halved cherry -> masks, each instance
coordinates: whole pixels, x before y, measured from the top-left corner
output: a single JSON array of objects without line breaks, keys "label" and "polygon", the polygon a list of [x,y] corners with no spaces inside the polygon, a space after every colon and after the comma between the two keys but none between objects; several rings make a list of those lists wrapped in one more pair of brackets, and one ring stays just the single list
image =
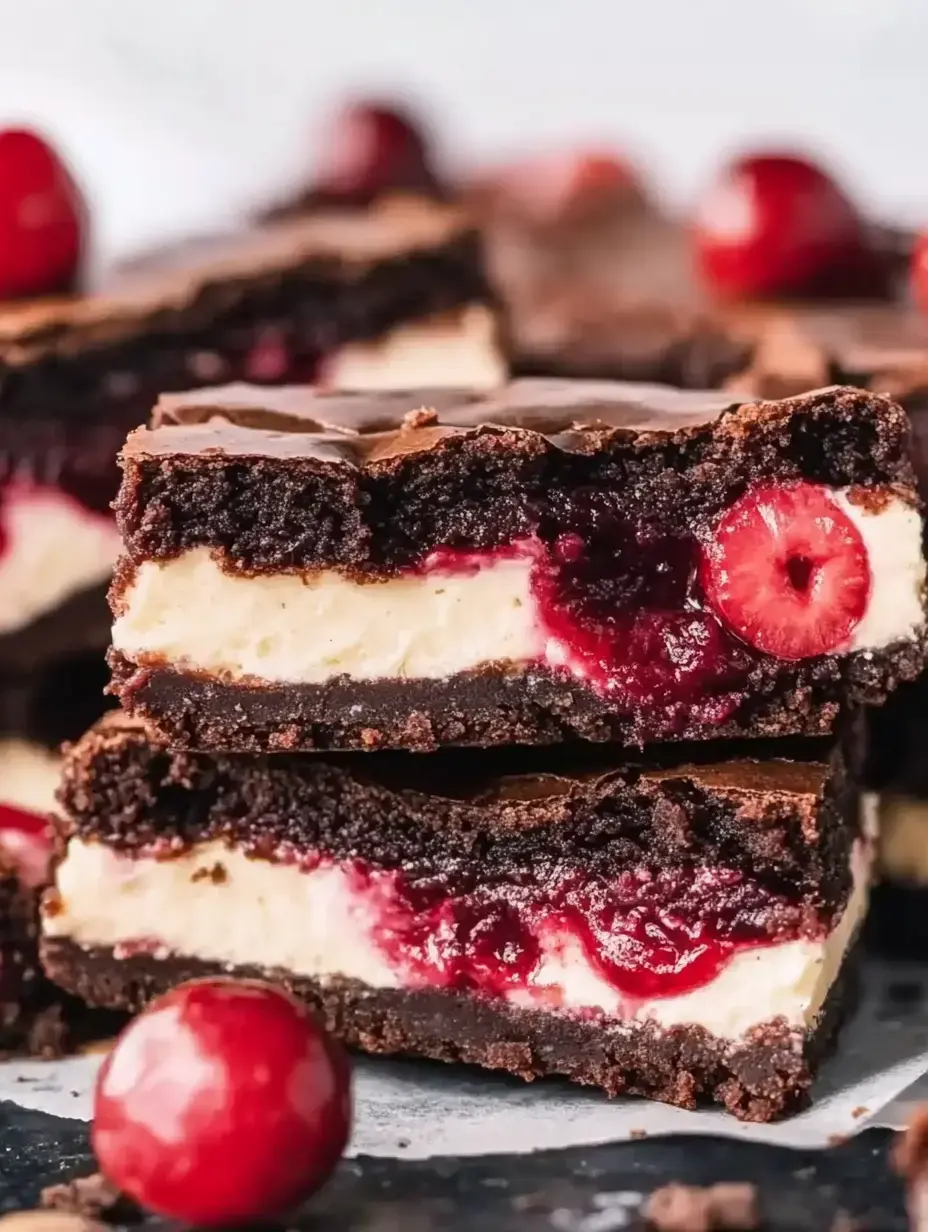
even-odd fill
[{"label": "halved cherry", "polygon": [[763,652],[785,660],[798,660],[844,649],[866,610],[871,591],[871,574],[866,546],[856,526],[824,486],[798,482],[786,484],[769,484],[749,490],[724,513],[704,547],[701,575],[708,603],[745,642]]}]

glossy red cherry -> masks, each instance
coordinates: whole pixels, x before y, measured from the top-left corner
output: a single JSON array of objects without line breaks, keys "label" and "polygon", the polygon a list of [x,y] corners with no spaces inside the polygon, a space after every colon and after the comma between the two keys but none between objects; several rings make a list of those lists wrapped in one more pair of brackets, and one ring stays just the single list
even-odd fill
[{"label": "glossy red cherry", "polygon": [[47,882],[52,843],[52,830],[46,817],[5,804],[0,806],[0,851],[13,865],[20,880],[29,887],[37,888]]},{"label": "glossy red cherry", "polygon": [[73,283],[79,268],[83,246],[86,211],[79,191],[68,170],[50,146],[39,136],[24,130],[0,130],[0,298],[40,295],[68,289]]},{"label": "glossy red cherry", "polygon": [[702,578],[708,602],[749,645],[781,659],[794,660],[828,654],[845,647],[866,611],[872,584],[868,553],[858,528],[826,487],[797,481],[789,484],[771,484],[749,490],[725,511],[704,548]]},{"label": "glossy red cherry", "polygon": [[157,1000],[125,1029],[101,1068],[95,1091],[92,1141],[102,1172],[118,1188],[151,1211],[189,1223],[212,1226],[250,1223],[287,1212],[311,1195],[327,1177],[344,1149],[350,1130],[350,1084],[347,1063],[307,1009],[278,988],[254,981],[207,979],[184,984]]},{"label": "glossy red cherry", "polygon": [[761,298],[782,295],[830,293],[847,283],[850,291],[859,287],[863,270],[873,266],[867,234],[856,208],[838,185],[824,171],[804,158],[790,155],[761,155],[739,158],[726,167],[698,211],[695,230],[695,252],[702,275],[713,291],[726,297]]},{"label": "glossy red cherry", "polygon": [[427,138],[411,114],[396,107],[376,102],[356,102],[346,107],[332,119],[324,135],[316,176],[316,187],[329,196],[372,197],[385,192],[426,190],[434,184]]}]

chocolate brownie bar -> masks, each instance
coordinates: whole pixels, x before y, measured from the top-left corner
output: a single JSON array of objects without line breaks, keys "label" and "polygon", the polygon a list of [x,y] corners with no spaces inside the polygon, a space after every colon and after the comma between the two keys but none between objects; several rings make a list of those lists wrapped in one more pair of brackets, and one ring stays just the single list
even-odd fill
[{"label": "chocolate brownie bar", "polygon": [[908,420],[889,399],[838,387],[779,402],[739,403],[726,396],[628,385],[525,380],[491,395],[443,391],[347,398],[293,388],[268,393],[246,386],[164,397],[151,427],[131,433],[123,453],[124,481],[115,507],[125,547],[113,589],[112,687],[126,709],[149,720],[175,747],[246,751],[546,743],[573,737],[643,744],[653,740],[826,733],[845,700],[879,703],[899,681],[916,676],[925,662],[921,521],[908,454]]},{"label": "chocolate brownie bar", "polygon": [[258,973],[284,982],[321,1009],[329,1025],[351,1044],[372,1052],[399,1052],[502,1068],[525,1078],[549,1074],[691,1106],[703,1098],[718,1100],[740,1117],[771,1120],[804,1099],[818,1054],[841,1008],[835,988],[865,906],[869,848],[859,828],[858,792],[849,773],[854,738],[736,745],[665,746],[638,761],[612,748],[448,750],[433,754],[219,756],[167,751],[128,716],[113,713],[68,751],[59,798],[63,813],[61,857],[43,912],[43,963],[51,977],[92,1004],[133,1010],[176,981],[204,972]]}]

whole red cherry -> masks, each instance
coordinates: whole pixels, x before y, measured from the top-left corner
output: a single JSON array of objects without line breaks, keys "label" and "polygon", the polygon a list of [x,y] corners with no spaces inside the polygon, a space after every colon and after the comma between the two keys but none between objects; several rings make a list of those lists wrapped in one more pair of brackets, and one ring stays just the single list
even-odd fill
[{"label": "whole red cherry", "polygon": [[742,157],[726,166],[697,213],[695,228],[695,252],[700,271],[712,290],[725,297],[764,298],[773,296],[834,293],[846,285],[849,291],[859,290],[863,271],[872,265],[866,228],[850,199],[829,175],[809,160],[795,155],[767,154]]},{"label": "whole red cherry", "polygon": [[82,197],[69,171],[46,141],[32,132],[18,129],[0,130],[0,299],[47,294],[69,289],[73,284],[79,269],[85,238],[86,211]]},{"label": "whole red cherry", "polygon": [[429,142],[421,126],[411,113],[397,106],[373,101],[358,101],[345,107],[331,119],[324,133],[316,173],[316,189],[331,197],[369,198],[391,191],[427,191],[435,186]]},{"label": "whole red cherry", "polygon": [[347,1062],[307,1009],[280,989],[260,982],[216,978],[188,982],[156,1000],[124,1030],[100,1070],[95,1090],[92,1141],[102,1172],[117,1188],[153,1212],[189,1223],[212,1226],[250,1223],[290,1211],[313,1193],[333,1169],[347,1142],[350,1128],[350,1083]]}]

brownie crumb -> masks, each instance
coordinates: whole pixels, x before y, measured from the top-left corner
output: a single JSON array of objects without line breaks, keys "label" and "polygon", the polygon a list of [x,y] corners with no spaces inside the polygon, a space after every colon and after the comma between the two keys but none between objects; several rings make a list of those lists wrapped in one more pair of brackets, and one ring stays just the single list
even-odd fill
[{"label": "brownie crumb", "polygon": [[225,866],[218,861],[210,867],[201,867],[194,872],[191,877],[191,882],[197,882],[208,879],[213,884],[223,884],[228,879],[228,875]]},{"label": "brownie crumb", "polygon": [[865,512],[876,515],[883,511],[890,503],[896,494],[892,487],[871,488],[856,485],[847,489],[846,495],[848,502]]},{"label": "brownie crumb", "polygon": [[629,1133],[629,1140],[640,1140],[646,1138],[648,1135],[648,1131],[641,1129],[632,1129]]},{"label": "brownie crumb", "polygon": [[402,417],[402,428],[415,429],[434,425],[438,423],[438,414],[435,409],[423,406],[408,412]]},{"label": "brownie crumb", "polygon": [[751,1232],[759,1226],[760,1220],[756,1186],[749,1183],[719,1183],[706,1187],[690,1186],[672,1183],[653,1192],[643,1207],[643,1214],[647,1224],[661,1232]]},{"label": "brownie crumb", "polygon": [[122,1195],[98,1172],[85,1177],[79,1177],[67,1182],[49,1186],[42,1190],[40,1197],[40,1206],[47,1211],[81,1216],[90,1220],[102,1218],[114,1223],[138,1222],[142,1217],[142,1213],[132,1201]]}]

